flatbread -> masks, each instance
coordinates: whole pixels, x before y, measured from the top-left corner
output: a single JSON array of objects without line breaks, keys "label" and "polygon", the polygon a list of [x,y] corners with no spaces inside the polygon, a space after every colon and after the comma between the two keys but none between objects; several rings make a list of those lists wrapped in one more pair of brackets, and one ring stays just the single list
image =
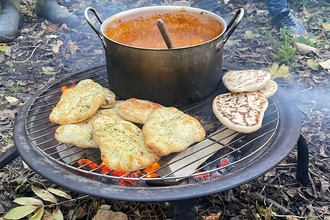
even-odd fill
[{"label": "flatbread", "polygon": [[107,88],[103,88],[104,93],[105,95],[105,99],[103,103],[101,104],[100,108],[110,108],[114,106],[116,102],[116,97],[115,93],[114,93],[108,89]]},{"label": "flatbread", "polygon": [[263,88],[258,91],[262,93],[260,94],[262,94],[267,98],[271,97],[272,96],[277,92],[278,88],[278,86],[276,82],[272,80],[270,80]]},{"label": "flatbread", "polygon": [[261,70],[243,70],[239,71],[237,70],[233,70],[235,71],[230,71],[224,74],[222,80],[226,88],[230,91],[234,93],[245,92],[252,92],[257,91],[264,87],[271,79],[271,75],[269,72]]},{"label": "flatbread", "polygon": [[101,158],[105,165],[111,169],[118,170],[132,171],[141,169],[151,165],[156,162],[161,158],[150,151],[145,147],[144,141],[144,137],[142,133],[141,129],[132,123],[127,121],[115,121],[110,118],[106,116],[101,116],[92,122],[93,128],[93,137],[99,146],[101,153]]},{"label": "flatbread", "polygon": [[184,150],[194,143],[203,140],[205,137],[205,131],[197,119],[194,118],[173,107],[164,107],[156,109],[152,112],[150,114],[142,129],[145,139],[146,147],[156,154],[160,156],[164,156],[174,152],[179,152]]},{"label": "flatbread", "polygon": [[85,120],[92,116],[99,108],[105,99],[105,95],[102,86],[90,79],[86,79],[79,82],[74,88],[67,91],[62,94],[59,101],[50,114],[49,119],[52,123],[62,124],[70,124],[80,122]]},{"label": "flatbread", "polygon": [[251,92],[249,93],[227,93],[216,96],[213,102],[213,111],[215,115],[223,125],[231,129],[240,133],[245,133],[245,134],[254,132],[261,128],[264,114],[268,107],[268,100],[259,92]]},{"label": "flatbread", "polygon": [[85,148],[98,148],[97,144],[93,138],[93,129],[91,124],[89,123],[77,123],[79,124],[74,124],[62,125],[56,129],[55,134],[55,138],[58,142],[67,144],[71,144],[78,147]]},{"label": "flatbread", "polygon": [[117,106],[122,102],[118,101],[113,108],[107,109],[99,109],[93,116],[86,120],[82,122],[76,123],[74,124],[62,125],[56,129],[55,134],[55,138],[58,142],[67,144],[71,144],[78,147],[85,148],[99,148],[99,147],[93,137],[93,131],[92,122],[100,116],[106,116],[110,118],[115,121],[120,120],[125,120],[119,115]]},{"label": "flatbread", "polygon": [[118,106],[118,111],[121,116],[125,119],[134,123],[144,124],[147,119],[149,115],[154,109],[160,108],[164,107],[162,105],[146,100],[137,99],[135,98],[130,98],[132,99],[125,100],[122,104]]}]

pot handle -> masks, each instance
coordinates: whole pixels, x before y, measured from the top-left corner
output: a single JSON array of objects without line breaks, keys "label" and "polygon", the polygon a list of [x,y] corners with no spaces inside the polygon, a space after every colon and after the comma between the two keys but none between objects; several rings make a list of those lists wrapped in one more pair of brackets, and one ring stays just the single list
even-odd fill
[{"label": "pot handle", "polygon": [[223,47],[226,42],[227,42],[229,38],[235,30],[241,21],[244,15],[244,9],[242,8],[240,8],[236,13],[235,15],[229,23],[225,32],[224,33],[226,34],[221,42],[217,44],[216,48],[216,52],[220,51]]},{"label": "pot handle", "polygon": [[106,48],[106,45],[104,40],[103,35],[92,23],[88,15],[88,11],[91,11],[93,13],[100,23],[101,24],[103,23],[103,19],[102,21],[100,14],[96,11],[97,10],[91,7],[87,7],[84,12],[84,15],[85,19],[90,26],[99,37],[101,40],[104,48]]}]

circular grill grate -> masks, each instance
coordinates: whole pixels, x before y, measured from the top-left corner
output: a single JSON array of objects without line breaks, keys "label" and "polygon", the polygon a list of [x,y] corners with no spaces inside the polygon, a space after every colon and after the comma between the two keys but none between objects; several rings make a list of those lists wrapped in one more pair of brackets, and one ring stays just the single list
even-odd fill
[{"label": "circular grill grate", "polygon": [[[57,103],[61,95],[61,87],[68,86],[73,83],[77,83],[81,80],[89,78],[107,87],[107,79],[106,72],[102,69],[97,69],[85,74],[74,74],[66,78],[56,82],[44,89],[31,105],[26,114],[25,120],[26,132],[34,148],[39,150],[42,154],[58,164],[93,178],[96,177],[103,180],[108,179],[119,180],[138,181],[140,184],[134,184],[130,181],[130,185],[140,185],[142,181],[176,181],[188,178],[192,181],[199,181],[229,174],[253,161],[270,146],[277,131],[279,120],[279,112],[276,103],[271,99],[269,99],[269,107],[265,114],[262,128],[258,131],[249,135],[243,135],[229,133],[227,136],[236,135],[236,138],[228,143],[221,150],[211,157],[205,162],[193,173],[183,173],[182,171],[180,175],[172,175],[181,170],[175,170],[165,175],[159,176],[155,175],[156,171],[160,173],[170,165],[166,163],[171,157],[163,157],[159,163],[163,165],[160,169],[148,172],[137,172],[125,173],[107,170],[101,163],[99,149],[83,149],[70,145],[58,143],[54,138],[54,132],[58,126],[49,122],[48,118],[52,109]],[[180,108],[186,113],[198,118],[206,131],[208,135],[203,148],[207,148],[216,143],[222,142],[227,128],[223,127],[214,115],[212,109],[212,102],[215,96],[228,91],[222,86],[214,95],[201,102]],[[223,163],[224,159],[228,162],[220,166],[216,165]],[[189,161],[186,166],[194,162],[195,161]]]}]

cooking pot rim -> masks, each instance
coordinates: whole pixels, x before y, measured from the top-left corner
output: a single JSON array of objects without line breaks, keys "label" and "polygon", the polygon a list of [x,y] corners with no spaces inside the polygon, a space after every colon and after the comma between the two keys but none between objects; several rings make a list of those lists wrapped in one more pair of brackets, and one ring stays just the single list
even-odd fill
[{"label": "cooking pot rim", "polygon": [[159,6],[148,6],[135,8],[123,11],[113,15],[104,20],[100,27],[101,32],[104,38],[105,38],[111,42],[120,45],[124,47],[137,49],[142,50],[165,51],[169,51],[168,48],[147,48],[143,47],[133,46],[126,44],[121,43],[110,38],[105,34],[106,28],[109,24],[116,20],[120,19],[132,14],[138,13],[142,13],[148,11],[157,13],[157,11],[162,12],[166,11],[170,12],[173,11],[177,12],[184,11],[191,12],[197,14],[206,15],[213,18],[219,22],[220,22],[223,28],[221,33],[215,37],[207,41],[203,42],[199,44],[189,46],[172,48],[170,50],[182,50],[184,49],[200,47],[214,41],[214,42],[222,38],[227,28],[227,24],[225,20],[220,16],[210,11],[204,9],[193,7],[184,6],[164,5]]}]

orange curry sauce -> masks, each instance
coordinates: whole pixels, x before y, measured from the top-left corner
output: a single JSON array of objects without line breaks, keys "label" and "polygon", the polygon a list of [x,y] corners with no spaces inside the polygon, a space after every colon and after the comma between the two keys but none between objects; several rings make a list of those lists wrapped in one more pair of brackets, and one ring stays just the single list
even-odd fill
[{"label": "orange curry sauce", "polygon": [[106,31],[107,37],[117,42],[131,46],[146,48],[155,48],[159,49],[167,47],[161,35],[156,23],[159,18],[162,18],[165,24],[173,44],[175,48],[196,45],[210,40],[220,35],[223,30],[221,23],[212,18],[203,18],[203,22],[196,17],[183,11],[181,12],[172,12],[161,15],[155,15],[147,17],[142,17],[126,21],[119,20],[115,21],[117,27],[108,27]]}]

